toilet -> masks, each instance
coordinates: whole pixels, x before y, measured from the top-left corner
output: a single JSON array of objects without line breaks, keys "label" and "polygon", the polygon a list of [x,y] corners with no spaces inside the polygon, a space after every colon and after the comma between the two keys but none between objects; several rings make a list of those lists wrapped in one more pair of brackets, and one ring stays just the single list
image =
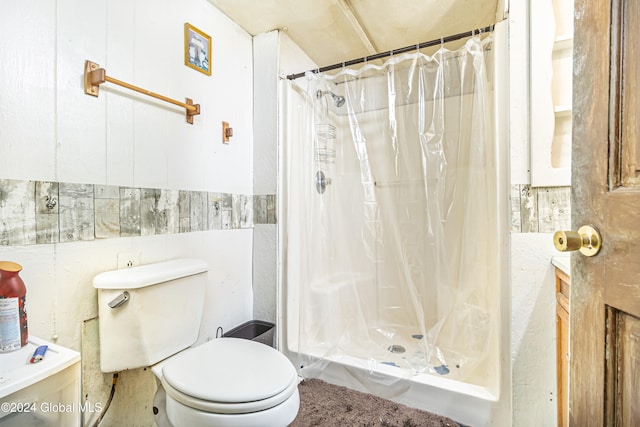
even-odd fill
[{"label": "toilet", "polygon": [[298,376],[294,366],[282,353],[262,343],[238,338],[216,338],[199,345],[193,345],[197,340],[203,311],[208,267],[204,261],[195,259],[177,259],[168,261],[101,273],[94,278],[93,285],[98,291],[100,350],[101,371],[107,373],[150,366],[157,380],[158,389],[154,398],[154,412],[157,426],[285,427],[295,419],[299,409]]}]

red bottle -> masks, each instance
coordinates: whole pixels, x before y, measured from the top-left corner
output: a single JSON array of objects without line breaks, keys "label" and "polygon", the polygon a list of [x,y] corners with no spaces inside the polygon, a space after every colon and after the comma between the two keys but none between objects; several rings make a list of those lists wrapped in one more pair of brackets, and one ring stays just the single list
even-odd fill
[{"label": "red bottle", "polygon": [[25,309],[26,289],[25,285],[19,274],[22,269],[22,265],[8,261],[0,261],[0,353],[13,351],[18,349],[27,344],[28,336],[27,314]]}]

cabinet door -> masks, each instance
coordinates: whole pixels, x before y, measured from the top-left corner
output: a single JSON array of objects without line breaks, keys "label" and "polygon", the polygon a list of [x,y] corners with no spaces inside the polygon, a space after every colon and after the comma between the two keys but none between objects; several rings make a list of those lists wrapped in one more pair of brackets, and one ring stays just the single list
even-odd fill
[{"label": "cabinet door", "polygon": [[569,377],[569,311],[570,313],[569,303],[570,287],[569,276],[559,269],[556,269],[556,329],[557,343],[556,347],[557,379],[558,419],[558,427],[566,427],[569,425],[568,420]]},{"label": "cabinet door", "polygon": [[572,72],[573,60],[573,0],[537,0],[530,3],[531,29],[531,55],[530,59],[531,69],[531,116],[531,129],[530,133],[531,147],[531,184],[535,187],[566,186],[571,185]]}]

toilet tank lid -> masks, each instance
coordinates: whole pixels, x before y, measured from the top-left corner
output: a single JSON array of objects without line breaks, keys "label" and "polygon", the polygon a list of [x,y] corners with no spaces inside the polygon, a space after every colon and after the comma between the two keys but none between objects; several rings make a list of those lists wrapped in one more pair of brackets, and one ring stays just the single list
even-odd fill
[{"label": "toilet tank lid", "polygon": [[99,289],[135,289],[153,285],[184,277],[201,273],[208,271],[208,265],[204,260],[182,258],[156,263],[110,271],[103,272],[94,277],[93,282],[93,287]]}]

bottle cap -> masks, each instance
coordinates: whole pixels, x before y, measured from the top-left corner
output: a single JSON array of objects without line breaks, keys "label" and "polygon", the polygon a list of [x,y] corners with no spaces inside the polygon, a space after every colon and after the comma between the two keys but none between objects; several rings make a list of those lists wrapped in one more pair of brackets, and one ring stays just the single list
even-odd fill
[{"label": "bottle cap", "polygon": [[4,271],[13,272],[18,272],[22,270],[22,266],[19,264],[14,262],[8,261],[0,261],[0,270]]}]

